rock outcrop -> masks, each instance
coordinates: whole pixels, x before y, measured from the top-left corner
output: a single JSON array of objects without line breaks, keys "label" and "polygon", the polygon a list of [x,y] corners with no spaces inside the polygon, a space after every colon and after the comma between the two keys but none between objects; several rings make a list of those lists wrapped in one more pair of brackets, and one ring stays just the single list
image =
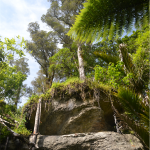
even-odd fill
[{"label": "rock outcrop", "polygon": [[[55,97],[49,100],[49,102],[44,102],[43,100],[42,106],[41,121],[39,130],[40,134],[45,135],[60,135],[76,133],[96,132],[105,131],[115,131],[114,125],[115,126],[113,115],[113,111],[112,110],[109,102],[105,102],[103,101],[103,97],[97,101],[93,96],[93,91],[90,91],[92,96],[87,97],[84,100],[79,97],[79,95],[75,95],[70,97],[68,96],[63,97],[65,98]],[[27,125],[28,129],[33,129],[35,117],[36,109],[31,113],[30,121],[29,119]],[[105,101],[106,99],[107,95],[106,97],[105,95]]]},{"label": "rock outcrop", "polygon": [[[144,150],[144,148],[142,144],[140,143],[139,139],[134,136],[130,134],[121,134],[114,132],[98,132],[96,133],[78,133],[65,135],[55,136],[38,135],[37,138],[36,144],[37,150]],[[9,141],[8,148],[8,150],[29,150],[28,147],[28,145],[21,143],[20,142],[16,140],[17,141]],[[0,150],[4,150],[4,146],[0,148],[2,149]]]},{"label": "rock outcrop", "polygon": [[[62,87],[51,90],[44,98],[42,102],[41,113],[41,117],[39,130],[39,134],[41,134],[37,136],[36,146],[40,148],[37,149],[46,150],[138,150],[142,150],[143,146],[139,140],[139,139],[132,135],[128,134],[120,134],[116,132],[116,125],[114,121],[114,113],[110,101],[110,97],[114,100],[113,103],[116,109],[117,107],[119,112],[122,112],[122,109],[117,101],[115,101],[115,93],[114,96],[110,94],[110,89],[106,91],[100,87],[98,88],[92,88],[86,83],[79,84],[71,83],[73,84],[62,88]],[[26,111],[29,119],[27,121],[27,128],[33,130],[35,118],[36,108],[36,103],[31,101],[26,107],[25,111]]]},{"label": "rock outcrop", "polygon": [[123,135],[115,132],[99,132],[95,133],[79,133],[67,135],[57,136],[52,136],[38,135],[37,138],[36,146],[40,148],[37,149],[42,150],[141,150],[143,149],[143,145],[140,143],[139,139],[132,135],[128,134]]}]

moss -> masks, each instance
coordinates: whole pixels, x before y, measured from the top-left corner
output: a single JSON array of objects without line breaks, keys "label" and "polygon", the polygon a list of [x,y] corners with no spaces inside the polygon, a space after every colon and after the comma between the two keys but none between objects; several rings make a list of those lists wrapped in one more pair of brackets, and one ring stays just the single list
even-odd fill
[{"label": "moss", "polygon": [[50,102],[50,99],[55,98],[59,98],[61,99],[67,96],[67,97],[69,96],[70,98],[75,95],[78,96],[78,99],[84,100],[89,97],[93,97],[95,89],[96,90],[102,91],[106,94],[110,92],[112,88],[113,87],[107,86],[109,85],[100,84],[96,82],[90,81],[92,80],[87,79],[84,81],[82,81],[78,78],[70,78],[64,82],[60,83],[61,82],[53,83],[51,88],[44,94],[39,95],[41,96],[34,95],[31,97],[23,107],[23,111],[25,112],[29,112],[31,114],[34,109],[36,109],[37,103],[40,97],[41,99],[42,97],[42,101],[47,105],[48,104],[49,106]]},{"label": "moss", "polygon": [[97,81],[91,82],[89,79],[88,84],[91,90],[92,89],[96,89],[95,88],[100,89],[104,90],[102,91],[110,92],[112,88],[110,85],[108,85],[96,82]]},{"label": "moss", "polygon": [[71,78],[67,79],[65,82],[59,83],[60,82],[54,83],[53,83],[51,88],[50,88],[49,92],[53,91],[54,89],[58,89],[63,90],[67,88],[69,86],[71,88],[76,88],[76,85],[79,84],[83,83],[84,81],[79,80],[79,78]]}]

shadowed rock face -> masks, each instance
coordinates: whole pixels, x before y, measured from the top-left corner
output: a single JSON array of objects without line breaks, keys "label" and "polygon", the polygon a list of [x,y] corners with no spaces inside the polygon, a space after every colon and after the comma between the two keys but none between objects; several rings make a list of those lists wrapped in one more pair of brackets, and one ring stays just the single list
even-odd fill
[{"label": "shadowed rock face", "polygon": [[96,133],[86,133],[88,134],[83,133],[79,133],[67,135],[57,136],[48,136],[38,135],[37,138],[36,146],[37,146],[39,150],[142,150],[143,148],[143,147],[139,140],[135,136],[128,134],[124,135],[114,132],[98,132]]},{"label": "shadowed rock face", "polygon": [[[71,97],[73,98],[66,98],[62,99],[58,98],[53,99],[50,101],[50,105],[48,106],[44,103],[42,103],[42,107],[41,122],[39,130],[40,130],[40,134],[45,135],[59,135],[77,133],[97,132],[102,131],[113,131],[114,129],[114,125],[113,114],[110,105],[106,109],[104,114],[104,112],[101,107],[98,107],[97,101],[92,98],[89,98],[85,100],[75,98]],[[35,116],[35,111],[31,114],[31,118],[28,122],[28,128],[33,129]],[[101,102],[100,105],[104,105]],[[105,103],[106,106],[109,104]]]}]

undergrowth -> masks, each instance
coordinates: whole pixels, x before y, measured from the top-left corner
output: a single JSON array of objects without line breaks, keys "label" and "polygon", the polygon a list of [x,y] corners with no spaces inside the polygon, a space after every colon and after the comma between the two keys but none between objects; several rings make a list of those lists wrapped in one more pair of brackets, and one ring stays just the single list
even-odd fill
[{"label": "undergrowth", "polygon": [[[31,133],[31,131],[27,129],[25,125],[26,121],[26,114],[22,112],[22,108],[21,107],[17,109],[14,105],[10,105],[5,103],[4,101],[2,105],[2,101],[1,100],[0,107],[0,113],[1,111],[0,119],[1,117],[4,121],[4,124],[0,124],[0,143],[5,143],[7,138],[7,137],[11,137],[11,133],[12,134],[8,129],[9,128],[20,135],[24,136],[25,137],[29,136]],[[6,126],[3,125],[5,124]]]}]

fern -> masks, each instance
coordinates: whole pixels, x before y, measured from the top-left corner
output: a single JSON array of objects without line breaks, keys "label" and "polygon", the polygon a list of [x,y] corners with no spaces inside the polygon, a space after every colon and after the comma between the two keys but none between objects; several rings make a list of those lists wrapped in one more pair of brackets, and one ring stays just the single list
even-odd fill
[{"label": "fern", "polygon": [[141,139],[143,139],[146,145],[148,146],[149,142],[148,137],[149,139],[149,120],[150,122],[149,115],[149,107],[143,103],[141,99],[139,98],[137,94],[128,89],[119,89],[118,93],[119,101],[123,107],[123,108],[126,113],[121,115],[123,119],[128,125],[130,127],[139,135]]},{"label": "fern", "polygon": [[[88,0],[88,1],[84,3],[84,7],[76,18],[75,23],[68,33],[66,34],[70,36],[75,40],[80,39],[80,41],[92,42],[101,38],[102,36],[105,40],[107,36],[110,39],[112,39],[112,34],[116,37],[121,36],[125,28],[126,32],[130,32],[134,24],[137,28],[139,23],[143,27],[148,24],[148,11],[149,13],[148,4],[148,0],[127,0],[123,1],[113,0]],[[104,31],[103,36],[102,34]],[[93,34],[90,33],[92,32]],[[88,35],[93,35],[91,36]]]},{"label": "fern", "polygon": [[116,65],[119,60],[119,59],[117,56],[113,56],[109,54],[107,54],[103,52],[99,53],[100,52],[95,51],[94,54],[99,57],[103,60],[108,64],[111,62],[115,64]]}]

